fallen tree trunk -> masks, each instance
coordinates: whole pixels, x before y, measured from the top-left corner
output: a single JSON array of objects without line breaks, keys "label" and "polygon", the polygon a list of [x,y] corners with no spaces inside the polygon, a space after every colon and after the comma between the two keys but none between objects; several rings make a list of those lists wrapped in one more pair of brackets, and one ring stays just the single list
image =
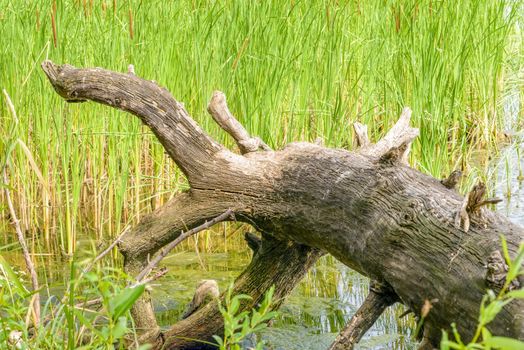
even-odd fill
[{"label": "fallen tree trunk", "polygon": [[[472,336],[477,323],[480,302],[486,291],[486,263],[491,253],[500,249],[500,234],[506,235],[510,252],[515,253],[524,236],[524,230],[501,215],[480,208],[480,204],[465,202],[462,196],[439,181],[406,166],[406,155],[417,132],[409,127],[409,110],[405,112],[390,134],[375,145],[370,145],[364,133],[358,135],[362,149],[358,152],[325,148],[311,143],[294,143],[278,151],[271,151],[255,138],[237,130],[241,126],[234,123],[222,96],[216,96],[219,108],[208,108],[216,121],[235,138],[243,155],[234,154],[205,134],[167,90],[131,74],[122,74],[100,69],[78,69],[68,65],[58,66],[46,60],[42,66],[55,90],[66,100],[72,102],[92,100],[135,114],[153,131],[168,153],[188,178],[190,189],[147,217],[123,238],[120,249],[125,258],[125,268],[130,273],[137,273],[143,269],[149,258],[186,230],[197,226],[229,209],[234,211],[236,219],[250,224],[265,235],[279,253],[267,255],[256,253],[249,267],[235,282],[235,291],[251,294],[257,302],[265,289],[276,283],[276,295],[284,297],[324,250],[351,268],[387,286],[402,303],[418,314],[426,300],[434,300],[433,307],[425,319],[428,338],[435,346],[442,332],[454,321],[464,340]],[[221,321],[215,304],[208,305],[163,333],[158,330],[150,302],[142,299],[132,311],[138,326],[151,330],[144,339],[155,339],[168,349],[191,348],[181,337],[209,340],[213,333],[220,333]],[[509,303],[490,326],[491,333],[524,339],[524,301]],[[476,208],[466,219],[468,208]],[[459,223],[467,219],[468,227]]]}]

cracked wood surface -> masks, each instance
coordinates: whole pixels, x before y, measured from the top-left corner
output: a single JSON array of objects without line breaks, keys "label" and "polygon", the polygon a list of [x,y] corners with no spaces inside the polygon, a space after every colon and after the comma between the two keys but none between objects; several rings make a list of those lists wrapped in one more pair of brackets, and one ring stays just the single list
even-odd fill
[{"label": "cracked wood surface", "polygon": [[[308,143],[294,143],[278,151],[256,152],[238,155],[226,150],[203,132],[166,90],[136,77],[99,69],[81,69],[44,62],[43,67],[56,91],[67,100],[92,100],[132,112],[153,130],[168,152],[189,179],[191,188],[146,218],[126,236],[120,247],[130,271],[179,235],[181,230],[190,229],[230,208],[234,209],[236,218],[274,236],[283,241],[291,241],[326,251],[351,268],[378,281],[388,283],[401,301],[413,310],[419,310],[426,299],[438,299],[426,320],[432,342],[437,344],[441,328],[449,329],[450,322],[456,322],[458,330],[467,340],[476,327],[479,306],[486,289],[486,262],[491,253],[500,248],[499,234],[506,235],[510,252],[515,253],[519,244],[524,238],[524,229],[512,223],[502,215],[486,211],[482,223],[473,218],[468,232],[454,225],[454,217],[464,198],[437,180],[399,163],[379,162],[379,154],[359,154],[340,149],[331,149]],[[524,301],[516,301],[508,304],[490,327],[492,333],[524,339]],[[407,155],[412,137],[404,140]],[[175,329],[191,331],[177,324]],[[217,316],[209,312],[206,317]]]}]

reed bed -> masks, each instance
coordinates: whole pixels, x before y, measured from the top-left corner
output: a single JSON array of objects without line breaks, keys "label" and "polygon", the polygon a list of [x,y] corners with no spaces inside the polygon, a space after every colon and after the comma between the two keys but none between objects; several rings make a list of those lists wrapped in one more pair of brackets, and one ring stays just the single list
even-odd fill
[{"label": "reed bed", "polygon": [[[377,139],[392,126],[404,105],[414,110],[414,123],[422,130],[412,149],[412,164],[423,171],[439,177],[458,167],[469,171],[470,156],[479,150],[494,150],[504,125],[500,103],[509,66],[507,52],[514,52],[519,1],[436,1],[432,0],[336,1],[172,1],[150,0],[52,1],[0,0],[0,86],[11,96],[19,118],[18,126],[3,100],[0,109],[0,166],[4,166],[9,152],[8,172],[21,224],[36,251],[73,254],[80,237],[109,240],[188,185],[150,132],[131,116],[94,104],[65,104],[51,88],[38,66],[45,59],[81,66],[99,66],[123,72],[133,63],[136,74],[166,86],[213,137],[233,148],[233,142],[213,123],[204,110],[214,89],[225,91],[231,110],[253,135],[259,136],[276,149],[291,141],[323,139],[327,146],[352,148],[352,123],[357,120],[369,126],[372,139]],[[230,237],[226,226],[221,226],[184,247],[211,250],[222,243],[227,250]],[[13,241],[3,200],[0,196],[0,244],[6,246]],[[21,140],[11,150],[9,140]]]}]

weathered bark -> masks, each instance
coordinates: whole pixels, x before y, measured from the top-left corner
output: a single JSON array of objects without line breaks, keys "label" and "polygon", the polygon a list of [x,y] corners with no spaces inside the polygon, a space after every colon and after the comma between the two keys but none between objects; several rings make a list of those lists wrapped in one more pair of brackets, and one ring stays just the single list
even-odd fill
[{"label": "weathered bark", "polygon": [[[286,266],[280,266],[288,257],[270,253],[262,259],[262,254],[256,254],[250,266],[237,280],[235,290],[249,294],[257,301],[270,282],[283,290],[276,295],[283,296],[287,287],[295,285],[281,280],[289,278],[294,282],[309,267],[310,260],[297,263],[304,245],[328,252],[351,268],[382,283],[388,284],[404,304],[417,312],[426,300],[438,300],[425,320],[429,338],[434,345],[439,341],[441,328],[449,329],[450,322],[455,322],[464,339],[470,337],[475,330],[480,302],[486,290],[486,262],[492,252],[500,249],[500,234],[506,235],[510,252],[515,253],[524,236],[524,229],[512,223],[506,217],[480,208],[482,216],[472,215],[468,232],[455,224],[456,213],[461,209],[463,197],[440,182],[405,165],[406,155],[417,130],[407,128],[410,119],[402,117],[399,124],[410,131],[394,142],[388,137],[376,144],[383,148],[379,151],[355,153],[340,149],[330,149],[308,143],[294,143],[279,151],[247,152],[243,155],[234,154],[211,139],[190,118],[182,106],[164,89],[132,75],[116,73],[100,69],[77,69],[71,66],[57,66],[48,61],[42,65],[56,91],[68,101],[92,100],[136,114],[152,130],[187,177],[191,188],[145,219],[125,237],[120,247],[128,272],[139,271],[150,256],[179,235],[181,231],[192,228],[230,208],[234,211],[237,220],[252,224],[258,231],[269,233],[283,242],[292,241],[299,247],[295,256]],[[219,323],[210,320],[219,316],[214,305],[209,305],[164,333],[167,348],[183,348],[186,341],[173,336],[208,339],[212,332],[220,333]],[[524,339],[524,301],[509,303],[488,328],[495,334]],[[144,302],[135,308],[135,318],[142,311],[151,316],[152,312]],[[142,324],[156,326],[150,319]],[[363,148],[368,147],[368,141],[362,139]]]},{"label": "weathered bark", "polygon": [[385,310],[389,306],[398,301],[397,295],[387,286],[376,283],[372,283],[370,286],[370,290],[368,295],[361,306],[352,317],[349,322],[335,340],[328,350],[352,350],[365,334],[372,326]]}]

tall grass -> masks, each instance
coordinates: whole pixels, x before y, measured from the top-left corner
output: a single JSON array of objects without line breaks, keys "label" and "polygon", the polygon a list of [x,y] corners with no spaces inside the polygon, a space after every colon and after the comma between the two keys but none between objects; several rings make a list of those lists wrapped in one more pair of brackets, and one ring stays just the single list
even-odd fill
[{"label": "tall grass", "polygon": [[[135,118],[96,104],[65,104],[52,89],[39,69],[40,62],[47,58],[79,66],[100,66],[124,72],[128,64],[134,64],[137,75],[156,80],[171,91],[209,133],[229,146],[233,144],[206,115],[205,108],[213,90],[220,89],[226,93],[232,111],[253,135],[258,135],[275,148],[296,140],[312,140],[321,136],[328,146],[352,148],[352,121],[368,124],[375,140],[393,125],[403,106],[410,105],[414,112],[414,123],[422,130],[413,148],[412,161],[417,168],[440,177],[452,168],[467,167],[469,156],[476,149],[493,147],[502,123],[498,105],[505,77],[505,59],[519,4],[514,1],[436,1],[432,0],[336,1],[171,1],[152,0],[52,1],[0,0],[0,86],[9,92],[18,111],[20,123],[15,135],[8,135],[12,119],[3,103],[0,109],[0,154],[6,153],[4,140],[14,136],[26,143],[44,178],[39,180],[24,153],[17,148],[10,166],[13,190],[23,227],[43,248],[73,254],[78,237],[88,234],[97,239],[113,237],[129,223],[135,223],[146,213],[162,205],[175,191],[187,187],[184,180],[152,135]],[[0,230],[8,232],[7,220],[0,218]],[[4,232],[2,239],[7,245],[11,235]],[[0,207],[1,218],[7,217],[4,208]]]}]

